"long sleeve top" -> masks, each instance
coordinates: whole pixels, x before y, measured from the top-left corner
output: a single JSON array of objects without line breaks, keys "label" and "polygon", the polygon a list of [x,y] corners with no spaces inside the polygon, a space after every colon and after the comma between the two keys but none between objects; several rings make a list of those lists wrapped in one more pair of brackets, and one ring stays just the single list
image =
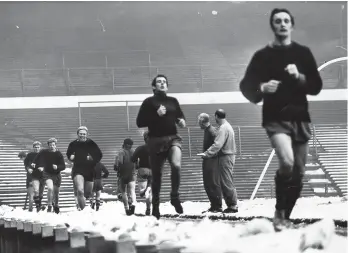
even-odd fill
[{"label": "long sleeve top", "polygon": [[[150,137],[160,137],[173,135],[177,134],[177,129],[176,124],[180,118],[186,119],[176,98],[168,96],[164,94],[157,94],[157,93],[152,96],[145,99],[142,104],[139,110],[136,121],[138,128],[148,127]],[[157,111],[162,104],[166,109],[166,114],[162,116],[158,115]]]},{"label": "long sleeve top", "polygon": [[107,178],[109,174],[109,172],[103,163],[99,162],[98,162],[95,167],[95,179]]},{"label": "long sleeve top", "polygon": [[[100,149],[96,143],[92,140],[88,139],[84,142],[77,140],[72,141],[69,145],[66,154],[68,159],[70,160],[70,157],[73,153],[75,156],[74,160],[72,160],[73,164],[73,166],[72,170],[76,172],[82,172],[85,170],[94,170],[96,164],[102,159],[103,155]],[[88,155],[92,157],[93,160],[87,160]]]},{"label": "long sleeve top", "polygon": [[[58,149],[54,152],[53,152],[47,149],[43,149],[38,153],[33,162],[34,163],[36,164],[35,168],[43,167],[45,172],[49,173],[50,174],[58,174],[66,168],[64,158],[62,154]],[[53,169],[53,165],[57,165],[57,170]]]},{"label": "long sleeve top", "polygon": [[34,152],[30,152],[30,154],[29,152],[24,160],[24,165],[27,172],[28,172],[28,169],[33,169],[33,170],[36,168],[31,165],[35,159],[35,157],[36,157],[38,153]]},{"label": "long sleeve top", "polygon": [[217,130],[214,126],[210,125],[208,127],[204,129],[203,149],[203,153],[204,152],[209,149],[209,147],[213,145],[217,134]]},{"label": "long sleeve top", "polygon": [[231,125],[226,121],[218,128],[217,136],[216,136],[213,144],[204,152],[208,158],[216,155],[220,156],[221,155],[225,155],[236,154],[236,147],[234,131]]},{"label": "long sleeve top", "polygon": [[132,158],[134,151],[134,149],[127,150],[123,148],[117,152],[115,159],[115,167],[116,167],[120,177],[123,178],[130,177],[135,171],[135,164],[132,160],[131,158]]},{"label": "long sleeve top", "polygon": [[138,146],[135,150],[131,158],[132,162],[136,163],[138,162],[139,169],[140,168],[150,168],[150,163],[148,147],[145,143],[145,145]]},{"label": "long sleeve top", "polygon": [[[245,75],[240,84],[240,90],[247,99],[253,103],[257,103],[263,100],[263,125],[269,122],[276,121],[289,121],[310,122],[310,118],[308,110],[308,103],[306,95],[318,95],[322,88],[322,80],[317,69],[317,64],[309,48],[301,45],[293,41],[289,46],[273,46],[269,45],[256,52],[253,56],[247,68]],[[261,83],[269,82],[267,81],[274,80],[280,81],[277,91],[273,94],[263,94],[260,90]],[[295,64],[300,74],[300,78],[298,80],[290,76],[285,70],[287,64]]]}]

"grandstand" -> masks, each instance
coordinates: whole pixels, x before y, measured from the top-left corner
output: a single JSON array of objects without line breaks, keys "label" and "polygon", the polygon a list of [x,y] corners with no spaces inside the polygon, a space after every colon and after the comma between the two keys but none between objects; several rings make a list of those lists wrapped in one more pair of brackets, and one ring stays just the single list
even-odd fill
[{"label": "grandstand", "polygon": [[[6,21],[2,35],[6,37],[0,48],[0,89],[3,102],[0,111],[0,127],[3,134],[0,139],[0,196],[1,202],[22,206],[25,198],[25,176],[23,167],[17,156],[19,150],[29,150],[34,139],[45,143],[53,134],[58,140],[58,148],[65,154],[68,143],[76,137],[76,128],[81,123],[89,128],[92,137],[100,146],[104,154],[104,161],[111,173],[109,179],[105,180],[105,193],[114,194],[116,187],[116,176],[112,169],[114,155],[125,137],[133,137],[136,146],[142,144],[143,140],[135,124],[135,118],[140,105],[131,105],[124,102],[115,106],[102,105],[77,108],[75,101],[95,101],[107,95],[115,102],[120,94],[125,102],[134,94],[150,95],[149,83],[157,73],[165,73],[169,78],[170,92],[192,94],[192,100],[204,92],[239,92],[238,86],[252,53],[269,40],[266,14],[274,7],[274,3],[200,2],[185,3],[161,2],[127,2],[83,3],[67,2],[68,10],[59,3],[5,3],[0,3],[0,21]],[[271,148],[264,132],[259,128],[261,119],[260,106],[230,100],[228,103],[186,103],[182,106],[187,118],[188,128],[180,131],[183,141],[182,200],[207,201],[202,182],[201,161],[195,156],[202,148],[202,133],[195,122],[200,111],[213,114],[216,108],[224,108],[236,133],[238,156],[234,171],[237,190],[240,200],[250,198],[251,194],[271,152]],[[303,196],[327,196],[347,194],[347,106],[346,101],[310,101],[313,124],[313,133]],[[338,15],[345,3],[314,3],[292,3],[281,3],[293,12],[299,24],[296,28],[295,39],[311,48],[319,64],[348,54],[335,46],[346,45],[346,13],[342,12],[342,17]],[[345,61],[330,65],[321,72],[325,90],[347,89],[347,65]],[[255,197],[274,197],[273,176],[278,163],[274,157]],[[70,175],[64,175],[61,202],[64,206],[73,206]],[[165,166],[162,196],[163,201],[168,200],[170,187],[169,166]],[[105,33],[95,20],[98,16],[105,27]],[[25,97],[24,103],[18,102],[17,97]],[[216,10],[219,15],[212,15],[212,10]],[[304,18],[310,14],[313,18],[309,20]],[[20,27],[12,32],[11,27]],[[56,104],[45,102],[51,99]]]}]

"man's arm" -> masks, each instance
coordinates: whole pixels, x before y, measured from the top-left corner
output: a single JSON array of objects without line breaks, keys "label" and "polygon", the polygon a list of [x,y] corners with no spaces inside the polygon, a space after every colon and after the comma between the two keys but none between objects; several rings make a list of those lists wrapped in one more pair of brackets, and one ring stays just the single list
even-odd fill
[{"label": "man's arm", "polygon": [[220,151],[224,144],[226,140],[226,133],[227,133],[224,127],[222,126],[221,126],[218,131],[213,144],[209,147],[207,151],[204,152],[204,154],[208,157],[212,157],[218,153]]}]

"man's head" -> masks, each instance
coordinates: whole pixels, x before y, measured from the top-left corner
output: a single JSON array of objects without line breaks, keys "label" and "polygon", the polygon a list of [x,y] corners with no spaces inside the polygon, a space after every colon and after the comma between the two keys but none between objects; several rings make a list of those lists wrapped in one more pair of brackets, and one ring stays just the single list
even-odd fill
[{"label": "man's head", "polygon": [[276,37],[287,37],[291,36],[291,33],[295,24],[294,18],[290,12],[286,9],[282,8],[276,8],[272,10],[270,17],[270,26]]},{"label": "man's head", "polygon": [[42,145],[39,141],[35,141],[32,146],[33,146],[33,150],[35,153],[39,153]]},{"label": "man's head", "polygon": [[77,130],[78,140],[83,142],[87,140],[88,132],[88,128],[85,126],[80,126]]},{"label": "man's head", "polygon": [[56,152],[56,147],[57,139],[55,138],[51,138],[47,141],[48,147],[49,150],[54,152],[55,150]]},{"label": "man's head", "polygon": [[206,128],[210,125],[209,116],[207,113],[201,113],[200,115],[199,113],[198,119],[198,123],[201,129],[205,129]]},{"label": "man's head", "polygon": [[215,119],[217,124],[221,125],[224,121],[226,117],[226,114],[224,110],[222,109],[218,109],[217,111],[216,109],[215,115]]},{"label": "man's head", "polygon": [[25,151],[20,151],[18,155],[18,158],[23,161],[26,157],[26,155],[27,155]]},{"label": "man's head", "polygon": [[124,140],[123,147],[124,149],[129,150],[131,149],[133,144],[133,140],[129,138],[127,138]]},{"label": "man's head", "polygon": [[169,85],[167,77],[165,75],[159,74],[153,79],[152,84],[152,88],[154,92],[159,92],[166,93],[168,90],[168,85]]}]

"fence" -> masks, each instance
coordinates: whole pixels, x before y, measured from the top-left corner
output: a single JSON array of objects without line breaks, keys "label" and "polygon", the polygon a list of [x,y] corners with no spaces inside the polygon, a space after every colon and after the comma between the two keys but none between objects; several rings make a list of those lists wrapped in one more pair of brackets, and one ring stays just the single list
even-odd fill
[{"label": "fence", "polygon": [[[132,93],[137,92],[137,93],[146,91],[150,92],[149,85],[155,75],[159,73],[166,74],[169,78],[172,92],[206,92],[220,90],[239,91],[239,82],[244,74],[246,66],[245,64],[227,65],[215,64],[217,65],[172,65],[168,66],[164,65],[155,66],[151,65],[145,66],[118,67],[73,68],[51,69],[31,69],[9,70],[0,70],[0,81],[1,85],[0,89],[4,96],[25,96],[48,95],[84,95],[89,89],[91,94],[99,95],[97,91],[102,94]],[[346,87],[346,70],[342,70],[341,65],[337,63],[337,66],[324,71],[322,73],[326,88],[342,88]]]}]

